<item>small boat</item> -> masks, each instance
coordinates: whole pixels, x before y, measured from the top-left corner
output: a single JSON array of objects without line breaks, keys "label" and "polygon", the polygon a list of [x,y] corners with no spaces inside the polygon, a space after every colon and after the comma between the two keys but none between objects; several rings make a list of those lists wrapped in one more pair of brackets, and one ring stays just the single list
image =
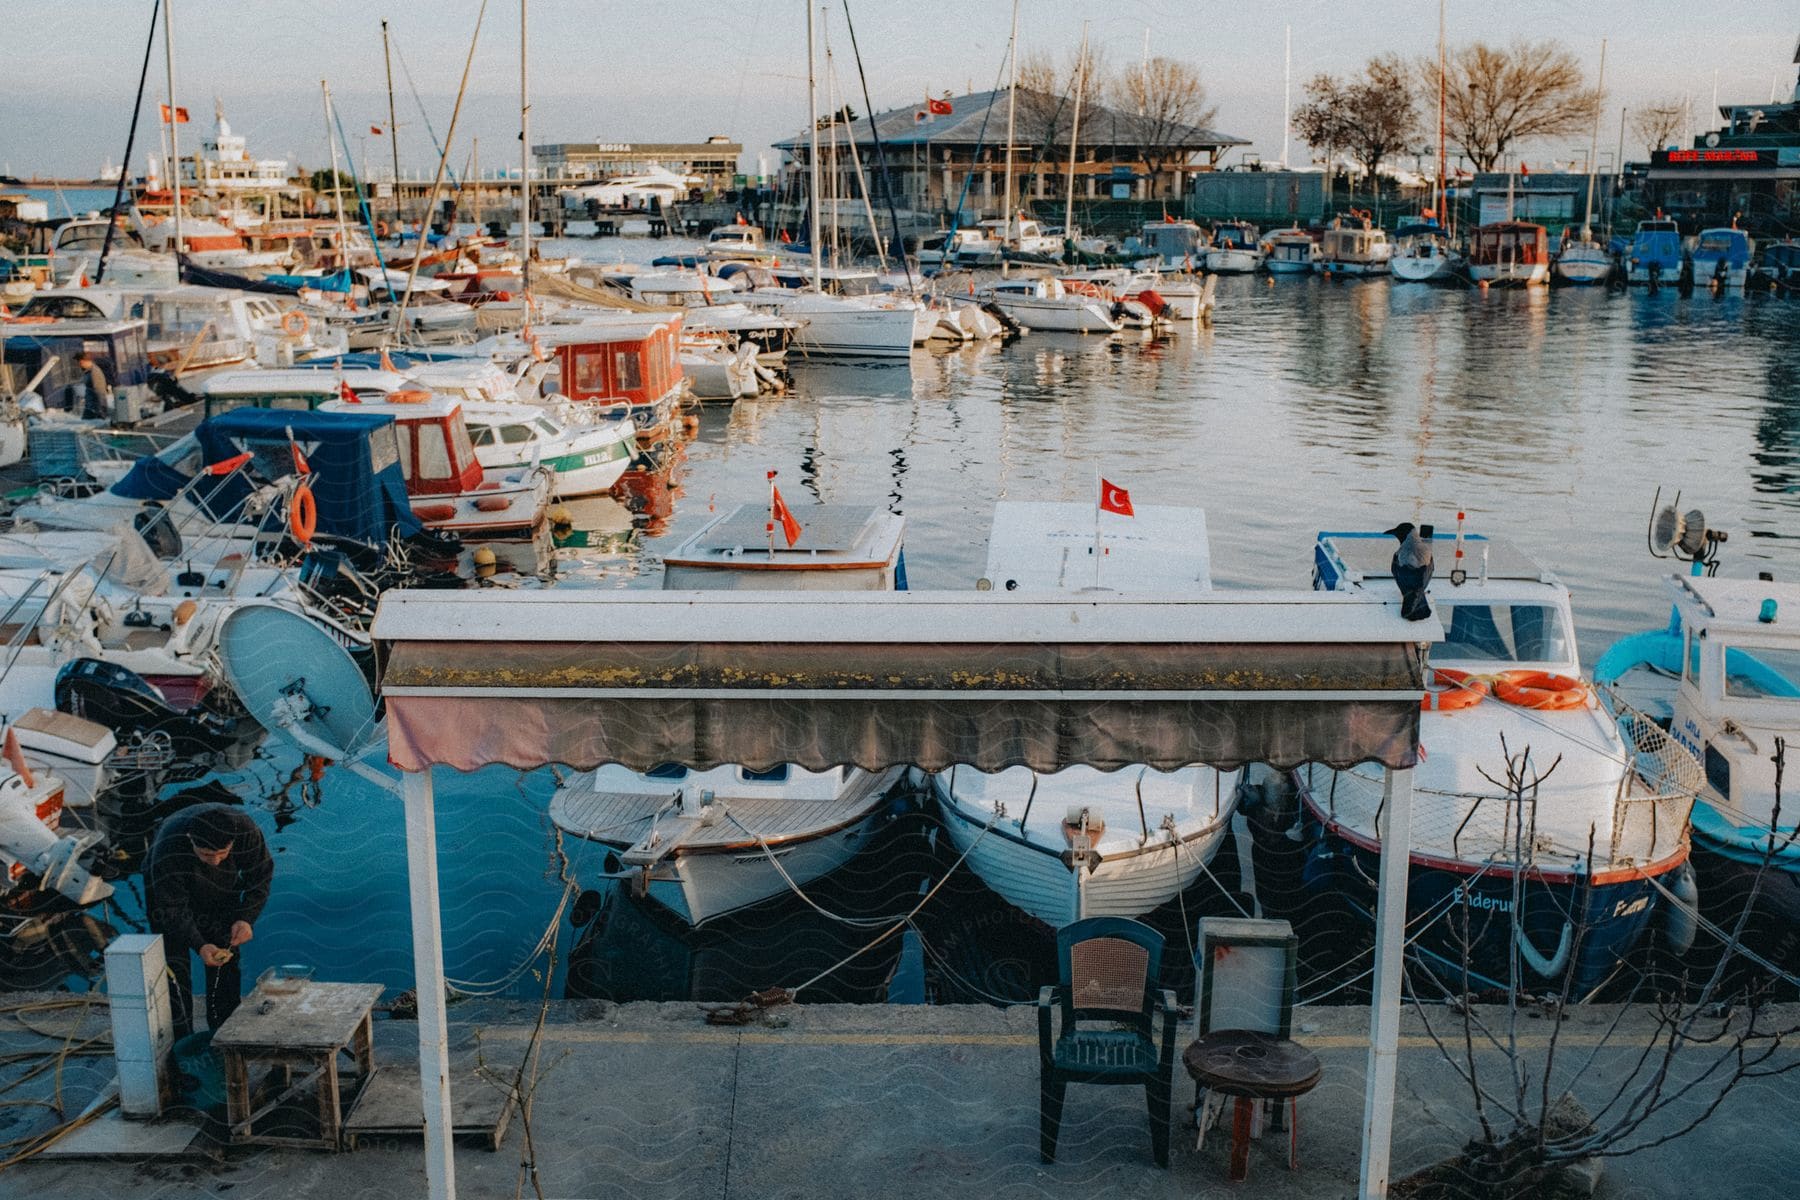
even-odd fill
[{"label": "small boat", "polygon": [[551,473],[538,464],[485,469],[475,454],[461,402],[424,391],[400,390],[374,400],[333,400],[318,407],[321,414],[352,413],[392,418],[400,466],[412,512],[428,530],[474,540],[528,540],[545,525],[547,507],[553,484]]},{"label": "small boat", "polygon": [[763,230],[757,226],[746,223],[736,223],[717,227],[710,232],[702,252],[706,258],[716,260],[757,261],[772,261],[780,252],[778,247],[769,244]]},{"label": "small boat", "polygon": [[1123,328],[1110,301],[1095,296],[1072,293],[1056,277],[1042,276],[998,280],[988,285],[980,293],[1026,329],[1044,331],[1114,333]]},{"label": "small boat", "polygon": [[727,274],[715,274],[694,270],[664,270],[639,273],[630,276],[629,287],[632,298],[644,304],[679,307],[696,307],[719,303],[735,298],[731,295],[738,289],[738,282]]},{"label": "small boat", "polygon": [[1734,226],[1701,230],[1691,254],[1692,278],[1696,287],[1710,287],[1728,291],[1741,291],[1746,285],[1753,248],[1750,239],[1743,231]]},{"label": "small boat", "polygon": [[937,324],[936,316],[909,299],[878,294],[844,295],[779,287],[745,292],[739,298],[752,308],[764,309],[798,322],[791,345],[794,352],[808,356],[898,358],[909,358],[914,345],[928,339]]},{"label": "small boat", "polygon": [[1211,242],[1205,252],[1204,268],[1211,274],[1242,274],[1253,273],[1261,268],[1266,256],[1261,244],[1257,227],[1247,222],[1223,222],[1215,226]]},{"label": "small boat", "polygon": [[[1165,322],[1170,303],[1153,285],[1159,280],[1153,274],[1136,272],[1129,268],[1102,268],[1059,275],[1065,291],[1071,294],[1091,297],[1106,302],[1121,328],[1146,329]],[[1198,295],[1200,288],[1196,284],[1192,290]]]},{"label": "small boat", "polygon": [[1318,272],[1329,275],[1358,276],[1387,274],[1393,248],[1385,230],[1374,224],[1368,214],[1360,212],[1334,218],[1322,233],[1315,262]]},{"label": "small boat", "polygon": [[[933,776],[932,785],[949,840],[986,884],[1015,907],[1054,928],[1091,916],[1139,916],[1172,900],[1196,881],[1216,854],[1236,807],[1239,773],[1194,765],[1166,771],[1141,765],[1108,772],[1082,765],[1043,775],[1021,766],[988,773],[958,766]],[[1175,593],[1211,590],[1205,519],[1202,509],[1138,505],[1130,518],[1101,513],[1098,540],[1094,506],[1085,503],[1000,502],[996,507],[983,585],[1001,591],[1085,590],[1098,584],[1114,589]],[[1096,571],[1096,541],[1105,552]]]},{"label": "small boat", "polygon": [[1195,272],[1203,268],[1206,251],[1206,234],[1193,220],[1166,220],[1144,223],[1137,237],[1127,243],[1127,250],[1156,258],[1162,270]]},{"label": "small boat", "polygon": [[[1408,916],[1412,952],[1453,988],[1463,989],[1464,968],[1475,985],[1534,991],[1567,983],[1574,998],[1591,994],[1656,925],[1663,889],[1690,891],[1687,829],[1700,769],[1691,756],[1645,715],[1608,712],[1581,677],[1568,590],[1557,578],[1510,544],[1460,532],[1433,539],[1438,568],[1428,592],[1446,640],[1431,647],[1429,689],[1420,720],[1421,753],[1414,773]],[[1385,787],[1380,769],[1304,766],[1292,774],[1314,840],[1304,876],[1319,898],[1338,897],[1366,916],[1373,913],[1383,845],[1378,823]],[[1328,591],[1394,591],[1391,564],[1396,542],[1385,533],[1320,533],[1314,549],[1314,587]],[[1508,754],[1527,782],[1541,774],[1541,783],[1508,792]]]},{"label": "small boat", "polygon": [[1315,270],[1319,245],[1318,241],[1305,229],[1296,226],[1270,233],[1265,246],[1265,267],[1271,274],[1287,274],[1310,273]]},{"label": "small boat", "polygon": [[1586,286],[1604,282],[1613,271],[1613,257],[1607,247],[1594,238],[1590,229],[1584,227],[1578,235],[1572,230],[1565,230],[1564,238],[1555,256],[1555,273],[1557,278],[1568,285]]},{"label": "small boat", "polygon": [[1481,226],[1476,229],[1471,240],[1468,265],[1469,275],[1475,283],[1501,286],[1533,286],[1548,283],[1549,272],[1548,233],[1542,225],[1525,222],[1506,221]]},{"label": "small boat", "polygon": [[1405,282],[1447,282],[1457,278],[1465,264],[1441,226],[1432,221],[1402,225],[1396,234],[1394,252],[1389,262],[1390,273],[1397,280]]},{"label": "small boat", "polygon": [[1686,264],[1678,222],[1659,216],[1654,219],[1640,221],[1632,239],[1627,258],[1627,280],[1629,284],[1655,287],[1665,284],[1678,284]]},{"label": "small boat", "polygon": [[1778,242],[1762,244],[1752,276],[1756,284],[1788,295],[1800,288],[1800,243],[1790,238]]},{"label": "small boat", "polygon": [[679,359],[683,322],[681,314],[645,313],[624,319],[539,327],[526,349],[546,356],[552,365],[543,387],[608,416],[629,416],[637,428],[640,447],[666,440],[673,432],[676,410],[688,390]]},{"label": "small boat", "polygon": [[631,463],[636,452],[636,429],[628,417],[606,417],[567,401],[540,404],[504,403],[471,400],[462,402],[471,444],[484,472],[511,474],[541,468],[552,473],[552,496],[567,499],[609,493]]},{"label": "small boat", "polygon": [[[637,891],[693,927],[807,885],[843,865],[869,842],[890,811],[890,795],[904,776],[901,766],[873,772],[850,766],[814,771],[779,762],[759,769],[728,764],[703,770],[671,764],[640,773],[612,764],[577,776],[556,789],[550,804],[551,821],[565,834],[609,846],[607,876],[628,875]],[[751,589],[762,590],[827,589],[904,590],[903,519],[879,509],[850,506],[816,506],[791,510],[801,530],[791,545],[765,505],[740,507],[710,523],[665,557],[665,590]]]}]

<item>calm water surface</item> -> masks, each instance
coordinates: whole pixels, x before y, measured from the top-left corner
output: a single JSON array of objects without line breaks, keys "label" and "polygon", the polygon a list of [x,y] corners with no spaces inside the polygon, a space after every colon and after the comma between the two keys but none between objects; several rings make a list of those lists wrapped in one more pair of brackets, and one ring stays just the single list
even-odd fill
[{"label": "calm water surface", "polygon": [[[1223,279],[1215,329],[1107,339],[1033,333],[1010,347],[916,354],[906,366],[795,364],[790,395],[706,409],[683,463],[627,508],[607,499],[580,506],[600,549],[567,552],[559,586],[658,586],[658,554],[731,505],[761,501],[769,469],[791,499],[880,504],[906,516],[908,577],[915,588],[968,588],[981,573],[995,499],[1088,499],[1098,469],[1142,502],[1204,506],[1218,584],[1307,587],[1312,539],[1320,528],[1376,528],[1420,518],[1450,529],[1460,507],[1473,530],[1513,540],[1556,571],[1573,589],[1584,661],[1591,662],[1618,634],[1661,622],[1668,612],[1643,535],[1656,486],[1676,487],[1730,535],[1724,573],[1800,578],[1800,305],[1758,298],[1532,291],[1479,293],[1377,282]],[[398,801],[333,768],[317,805],[288,815],[271,837],[279,860],[274,895],[245,957],[251,976],[273,962],[312,962],[324,975],[411,986],[403,827]],[[453,978],[534,996],[544,983],[526,964],[557,907],[565,871],[587,880],[599,869],[595,846],[569,842],[566,867],[544,814],[552,776],[500,770],[437,777],[447,970]],[[790,902],[692,937],[677,937],[651,914],[615,897],[578,958],[572,993],[726,997],[807,978],[855,950],[868,936]],[[813,999],[1024,997],[1048,969],[1043,939],[980,885],[959,879],[928,906],[913,931],[811,990]],[[822,892],[835,912],[903,912],[948,862],[921,815],[898,821],[887,848],[847,869]],[[233,781],[254,806],[279,787],[293,759],[277,749],[273,759]],[[1205,881],[1159,922],[1178,938],[1199,910],[1224,911],[1218,888]],[[568,248],[591,257],[650,257],[683,245],[574,242]],[[577,937],[566,916],[559,924],[559,964]],[[1229,845],[1216,867],[1235,879]]]}]

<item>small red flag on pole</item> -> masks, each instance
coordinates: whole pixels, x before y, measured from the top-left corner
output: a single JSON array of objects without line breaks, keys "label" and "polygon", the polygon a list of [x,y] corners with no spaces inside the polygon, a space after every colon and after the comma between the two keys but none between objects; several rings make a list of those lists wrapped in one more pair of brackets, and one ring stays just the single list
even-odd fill
[{"label": "small red flag on pole", "polygon": [[773,550],[774,530],[777,524],[781,526],[787,545],[791,548],[796,544],[802,532],[802,528],[783,500],[774,481],[778,472],[768,471],[768,477],[770,484],[770,514],[767,526],[771,554]]},{"label": "small red flag on pole", "polygon": [[1128,490],[1112,484],[1102,477],[1100,481],[1100,493],[1099,508],[1104,511],[1112,512],[1124,516],[1130,517],[1135,516]]},{"label": "small red flag on pole", "polygon": [[340,399],[347,403],[361,403],[360,397],[351,389],[346,381],[340,380],[339,391],[339,395]]}]

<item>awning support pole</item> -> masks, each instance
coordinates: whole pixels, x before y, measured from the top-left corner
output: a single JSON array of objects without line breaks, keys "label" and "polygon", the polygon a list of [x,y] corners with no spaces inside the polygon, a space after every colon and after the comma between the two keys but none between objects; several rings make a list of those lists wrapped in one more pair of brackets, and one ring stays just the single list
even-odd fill
[{"label": "awning support pole", "polygon": [[1379,889],[1376,918],[1375,970],[1371,1009],[1371,1028],[1359,1187],[1359,1200],[1383,1200],[1388,1195],[1399,1029],[1403,1001],[1403,961],[1411,844],[1412,770],[1387,770],[1381,809]]},{"label": "awning support pole", "polygon": [[446,1006],[432,780],[428,769],[402,774],[413,943],[425,1162],[429,1200],[453,1200],[456,1195],[452,1137]]}]

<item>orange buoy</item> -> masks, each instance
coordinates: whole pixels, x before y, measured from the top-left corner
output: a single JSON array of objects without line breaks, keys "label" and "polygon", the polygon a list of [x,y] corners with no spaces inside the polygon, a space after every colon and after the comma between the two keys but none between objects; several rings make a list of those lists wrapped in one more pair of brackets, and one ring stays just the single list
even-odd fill
[{"label": "orange buoy", "polygon": [[[1489,683],[1468,672],[1445,668],[1430,668],[1430,677],[1427,681],[1426,692],[1421,701],[1421,711],[1453,711],[1474,707],[1489,695]],[[1449,686],[1441,688],[1432,688],[1432,682],[1441,682]]]},{"label": "orange buoy", "polygon": [[491,513],[504,511],[511,506],[511,500],[506,497],[497,495],[481,496],[476,502],[476,507],[479,511]]},{"label": "orange buoy", "polygon": [[1492,691],[1498,699],[1518,707],[1554,711],[1583,707],[1588,702],[1589,686],[1578,678],[1542,671],[1507,671],[1495,677]]},{"label": "orange buoy", "polygon": [[427,523],[442,522],[453,519],[456,514],[455,505],[446,503],[415,505],[413,511],[420,520]]}]

